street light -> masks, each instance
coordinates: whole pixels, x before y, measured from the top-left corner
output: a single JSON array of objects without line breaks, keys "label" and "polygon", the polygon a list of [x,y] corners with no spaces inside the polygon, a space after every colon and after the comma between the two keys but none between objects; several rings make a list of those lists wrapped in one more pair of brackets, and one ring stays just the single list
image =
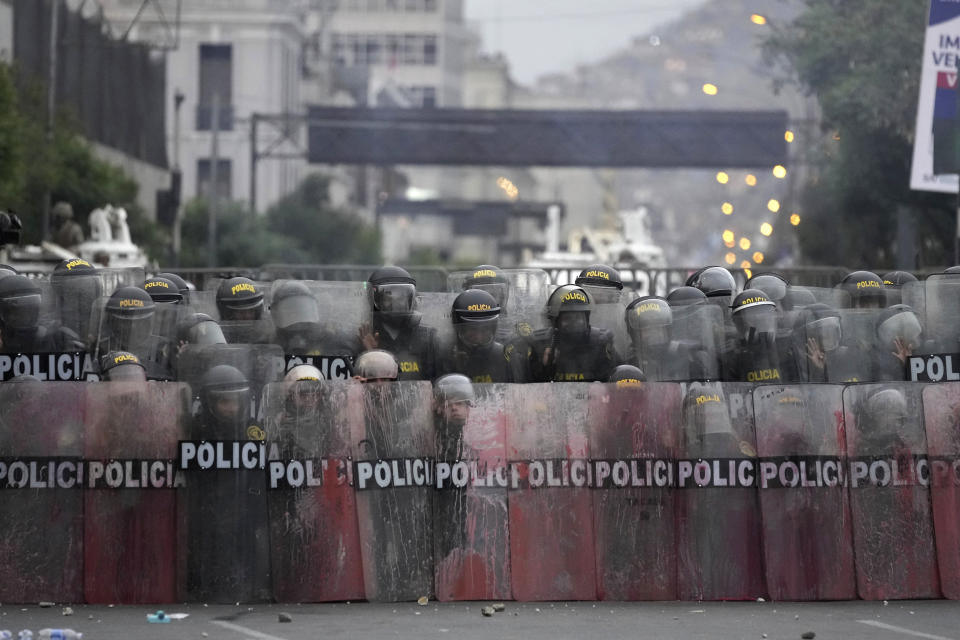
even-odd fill
[{"label": "street light", "polygon": [[767,222],[761,224],[760,230],[761,234],[768,237],[772,234],[773,228],[771,224]]},{"label": "street light", "polygon": [[726,184],[729,180],[729,175],[725,172],[721,171],[716,174],[716,179],[718,183],[722,184]]},{"label": "street light", "polygon": [[722,212],[726,215],[731,215],[734,210],[734,206],[728,202],[724,202],[721,207]]},{"label": "street light", "polygon": [[780,202],[775,199],[770,199],[767,204],[768,210],[775,213],[779,211],[780,207]]},{"label": "street light", "polygon": [[702,85],[702,90],[704,94],[712,96],[717,95],[718,91],[717,86],[711,83],[706,83]]},{"label": "street light", "polygon": [[773,167],[772,173],[775,177],[779,179],[785,178],[787,173],[786,168],[781,165],[777,165]]}]

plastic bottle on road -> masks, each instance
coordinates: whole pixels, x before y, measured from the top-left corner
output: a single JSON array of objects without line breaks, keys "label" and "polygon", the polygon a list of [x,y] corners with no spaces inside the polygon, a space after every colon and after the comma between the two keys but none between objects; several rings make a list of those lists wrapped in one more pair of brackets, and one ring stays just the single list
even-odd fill
[{"label": "plastic bottle on road", "polygon": [[40,640],[81,640],[84,634],[76,632],[72,629],[41,629],[38,634]]},{"label": "plastic bottle on road", "polygon": [[33,631],[25,629],[18,632],[18,640],[32,640],[33,636]]}]

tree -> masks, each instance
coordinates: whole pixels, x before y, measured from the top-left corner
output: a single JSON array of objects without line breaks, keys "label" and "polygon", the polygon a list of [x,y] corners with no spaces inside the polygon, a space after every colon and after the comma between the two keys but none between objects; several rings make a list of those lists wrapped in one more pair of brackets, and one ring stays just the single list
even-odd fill
[{"label": "tree", "polygon": [[[328,192],[329,180],[321,175],[310,175],[294,191],[272,206],[265,215],[251,216],[242,203],[228,203],[221,208],[217,222],[217,250],[216,265],[221,266],[254,266],[270,263],[349,263],[367,264],[379,263],[379,237],[374,229],[346,211],[335,209],[330,205]],[[208,265],[207,236],[209,203],[199,198],[186,206],[182,229],[181,264],[186,267],[203,267]]]},{"label": "tree", "polygon": [[952,252],[953,197],[909,190],[909,178],[927,3],[892,0],[805,0],[806,9],[789,25],[774,27],[763,48],[775,61],[784,64],[788,75],[778,82],[793,82],[815,95],[822,110],[821,132],[809,151],[810,177],[799,196],[804,220],[797,232],[806,262],[882,268],[894,267],[898,209],[906,211],[915,223],[921,264],[944,264]]}]

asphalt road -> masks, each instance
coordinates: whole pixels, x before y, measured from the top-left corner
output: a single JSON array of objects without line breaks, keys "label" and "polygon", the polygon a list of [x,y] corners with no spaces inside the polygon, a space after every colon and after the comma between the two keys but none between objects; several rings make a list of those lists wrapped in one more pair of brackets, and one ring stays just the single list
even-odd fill
[{"label": "asphalt road", "polygon": [[[506,610],[485,618],[480,611],[487,603],[413,603],[391,604],[351,603],[295,605],[175,605],[162,607],[168,613],[188,613],[188,617],[165,624],[149,624],[145,616],[157,607],[141,606],[73,606],[73,615],[63,617],[61,604],[47,609],[34,605],[0,604],[0,630],[32,629],[35,635],[42,628],[70,628],[84,633],[84,640],[208,639],[213,640],[310,640],[331,638],[490,639],[557,640],[561,638],[703,639],[798,639],[812,631],[817,639],[960,639],[960,602],[942,601],[917,601],[812,603],[749,602],[745,603],[604,603],[600,602],[530,603],[505,602]],[[293,622],[280,623],[279,613],[289,613]]]}]

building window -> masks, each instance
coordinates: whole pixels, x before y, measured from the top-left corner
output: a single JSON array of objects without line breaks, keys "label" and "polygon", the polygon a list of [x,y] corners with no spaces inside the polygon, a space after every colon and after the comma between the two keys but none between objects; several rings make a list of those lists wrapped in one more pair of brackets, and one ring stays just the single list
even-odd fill
[{"label": "building window", "polygon": [[335,33],[331,36],[333,60],[341,66],[396,65],[432,66],[438,64],[438,53],[437,36],[428,34],[381,34]]},{"label": "building window", "polygon": [[220,130],[233,130],[232,83],[232,45],[212,45],[202,44],[199,49],[199,98],[197,109],[196,130],[201,131],[211,130],[213,122],[213,97],[218,95],[219,107],[219,119],[218,126]]},{"label": "building window", "polygon": [[[219,200],[232,200],[232,168],[230,159],[218,159],[217,166],[217,196]],[[211,195],[211,184],[212,178],[211,173],[212,163],[209,158],[202,158],[197,160],[197,189],[196,196],[209,199]]]},{"label": "building window", "polygon": [[436,87],[430,86],[406,86],[404,91],[410,98],[414,105],[425,108],[432,108],[437,106],[437,92]]}]

